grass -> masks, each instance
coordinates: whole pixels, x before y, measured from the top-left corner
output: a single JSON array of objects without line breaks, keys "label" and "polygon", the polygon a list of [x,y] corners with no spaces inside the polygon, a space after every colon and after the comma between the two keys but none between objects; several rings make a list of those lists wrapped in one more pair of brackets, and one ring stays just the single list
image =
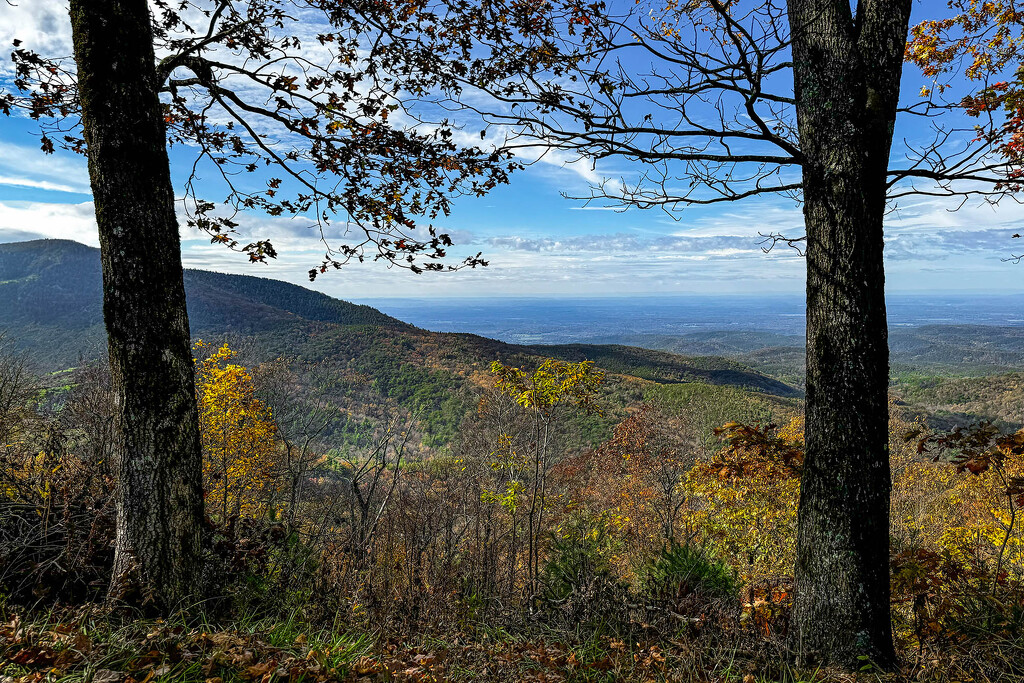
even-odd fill
[{"label": "grass", "polygon": [[371,663],[368,656],[375,642],[371,633],[350,634],[323,629],[307,632],[295,618],[275,621],[241,618],[228,624],[218,624],[203,618],[143,619],[94,607],[64,612],[50,611],[29,617],[3,609],[4,626],[0,627],[0,680],[28,683],[43,680],[54,683],[208,683],[284,679],[295,681],[345,680],[363,671],[384,668]]}]

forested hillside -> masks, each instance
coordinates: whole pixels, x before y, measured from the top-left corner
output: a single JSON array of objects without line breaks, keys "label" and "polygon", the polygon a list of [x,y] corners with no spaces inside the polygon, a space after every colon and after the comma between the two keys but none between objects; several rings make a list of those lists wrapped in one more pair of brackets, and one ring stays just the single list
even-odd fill
[{"label": "forested hillside", "polygon": [[[945,324],[892,327],[888,333],[894,379],[899,380],[904,373],[924,372],[944,376],[980,376],[1010,372],[1024,366],[1024,327],[969,324]],[[763,330],[715,331],[690,333],[673,336],[648,334],[616,335],[615,341],[676,353],[725,356],[796,386],[803,386],[805,367],[805,350],[802,337],[775,333]]]},{"label": "forested hillside", "polygon": [[[480,377],[494,360],[529,366],[548,356],[574,361],[593,360],[601,367],[622,377],[609,383],[612,388],[630,383],[633,377],[657,383],[696,382],[737,387],[784,397],[799,397],[797,389],[735,362],[719,358],[693,358],[632,347],[590,345],[539,347],[511,345],[474,335],[433,333],[413,327],[369,307],[348,303],[305,288],[265,278],[189,270],[184,273],[192,337],[210,342],[229,341],[253,364],[283,358],[297,369],[301,383],[323,383],[321,390],[351,415],[329,429],[350,431],[365,418],[379,420],[389,402],[421,416],[430,444],[445,444],[472,405],[471,393],[482,383]],[[17,348],[27,352],[37,370],[57,371],[105,357],[99,251],[70,241],[49,240],[0,245],[0,295],[7,304],[0,310],[0,328]],[[613,401],[622,410],[630,399],[622,397]]]},{"label": "forested hillside", "polygon": [[[0,294],[6,303],[0,310],[0,329],[7,331],[20,347],[30,351],[42,368],[54,369],[75,364],[81,357],[92,359],[105,354],[105,333],[102,328],[102,278],[100,270],[99,250],[66,240],[42,240],[0,245]],[[369,307],[347,303],[310,290],[279,281],[255,277],[231,276],[207,271],[187,270],[185,274],[190,320],[194,334],[247,334],[280,330],[301,322],[323,322],[344,325],[372,325],[387,328],[405,329],[410,327]]]},{"label": "forested hillside", "polygon": [[[94,629],[73,612],[49,615],[55,621],[1,634],[24,672],[56,655],[61,629],[76,629],[97,653],[51,660],[72,675],[101,661],[119,676],[167,667],[188,681],[206,669],[244,678],[262,666],[322,680],[460,680],[464,670],[483,680],[531,680],[644,680],[678,670],[690,678],[715,669],[728,681],[733,649],[744,642],[743,668],[788,676],[767,634],[783,633],[789,617],[803,442],[802,400],[794,387],[721,356],[690,357],[623,345],[516,346],[474,335],[427,332],[368,308],[275,280],[188,270],[186,276],[203,444],[203,481],[211,555],[208,613],[238,625],[242,614],[254,615],[250,635],[217,633],[219,646],[195,629],[110,632],[112,614]],[[0,246],[1,398],[5,466],[0,511],[23,511],[0,520],[0,587],[15,608],[38,598],[71,603],[96,599],[110,571],[113,523],[110,380],[104,367],[98,251],[71,242],[43,241]],[[891,400],[889,433],[893,479],[893,619],[901,647],[935,648],[965,635],[963,619],[987,619],[1012,633],[1014,585],[990,577],[1024,562],[1015,498],[1003,495],[999,477],[1015,476],[1017,443],[1002,435],[1020,427],[1020,374],[959,378],[902,370]],[[483,639],[460,645],[462,634],[497,627],[524,639],[513,657],[492,672],[483,663],[495,654]],[[732,334],[728,349],[763,360],[800,385],[800,372],[770,348],[752,351],[753,338]],[[702,644],[698,660],[660,639],[662,630]],[[948,437],[936,429],[974,424],[994,418],[998,429]],[[952,653],[962,670],[992,672],[990,653],[977,666]],[[241,668],[219,654],[222,647],[250,652]],[[137,641],[143,637],[155,663],[139,664]],[[1006,608],[981,607],[994,589],[1008,602]],[[705,335],[702,349],[720,348],[713,335]],[[438,634],[410,644],[408,633]],[[993,648],[989,640],[967,640],[971,647]],[[51,491],[60,490],[60,508],[51,507]]]},{"label": "forested hillside", "polygon": [[[1020,232],[1012,208],[1024,190],[1024,16],[1011,0],[768,0],[308,2],[304,0],[7,0],[0,21],[10,61],[0,74],[0,236],[92,235],[101,249],[56,239],[0,246],[0,683],[1022,683],[1024,677],[1024,320],[1019,313]],[[184,263],[215,264],[210,247],[265,264],[284,251],[318,254],[298,270],[290,258],[273,262],[295,283],[379,266],[425,276],[494,267],[427,287],[365,279],[351,293],[443,292],[481,298],[443,333],[421,317],[346,302],[284,281],[182,268]],[[550,334],[524,325],[549,303]],[[556,298],[577,291],[597,306]]]}]

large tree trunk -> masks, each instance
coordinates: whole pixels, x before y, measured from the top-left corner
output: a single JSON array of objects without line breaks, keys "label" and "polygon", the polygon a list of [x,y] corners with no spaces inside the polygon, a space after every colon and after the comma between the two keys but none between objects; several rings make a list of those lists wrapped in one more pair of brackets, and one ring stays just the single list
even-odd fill
[{"label": "large tree trunk", "polygon": [[105,318],[118,424],[117,540],[111,594],[115,597],[130,597],[168,608],[194,590],[200,560],[202,510],[201,451],[178,230],[166,148],[165,127],[158,94],[150,16],[146,0],[71,0],[70,10],[89,169],[101,245]]},{"label": "large tree trunk", "polygon": [[887,171],[910,6],[909,0],[864,0],[855,18],[847,0],[790,0],[789,11],[792,33],[799,132],[803,156],[804,211],[807,234],[807,336],[806,453],[798,521],[795,603],[791,626],[791,645],[801,661],[857,666],[864,655],[882,666],[894,662],[889,599],[889,484],[887,389],[889,366],[884,288],[883,235]]}]

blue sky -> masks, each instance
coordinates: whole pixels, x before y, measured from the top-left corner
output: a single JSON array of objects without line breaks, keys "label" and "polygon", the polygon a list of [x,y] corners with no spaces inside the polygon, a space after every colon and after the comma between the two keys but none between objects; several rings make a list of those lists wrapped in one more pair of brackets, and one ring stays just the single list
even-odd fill
[{"label": "blue sky", "polygon": [[[349,299],[396,296],[499,296],[503,295],[606,296],[661,293],[742,294],[795,293],[803,289],[803,260],[785,248],[765,256],[758,247],[758,232],[801,233],[800,206],[781,198],[757,199],[705,208],[693,207],[671,217],[660,210],[617,212],[564,199],[560,193],[583,194],[595,178],[624,172],[613,166],[591,167],[549,155],[512,178],[512,183],[483,198],[457,200],[452,216],[436,224],[451,233],[462,252],[483,252],[492,265],[481,270],[417,276],[377,264],[356,264],[320,277],[313,286],[332,295]],[[974,201],[953,213],[954,204],[922,197],[903,200],[887,223],[887,282],[891,292],[952,291],[1024,291],[1024,266],[1002,261],[1014,247],[1023,247],[1008,237],[1024,223],[1024,208],[1012,201],[995,208]],[[32,122],[22,118],[0,118],[0,242],[56,236],[97,245],[86,167],[83,158],[63,151],[47,157],[39,151]],[[320,245],[306,221],[247,216],[242,220],[243,232],[272,238],[281,256],[269,265],[250,265],[244,257],[210,244],[205,236],[183,230],[183,255],[186,266],[273,277],[309,286],[306,271],[320,262]],[[0,45],[9,46],[14,37],[49,55],[70,53],[65,0],[24,0],[16,6],[0,9]],[[187,163],[187,148],[171,153],[177,181]],[[929,8],[918,3],[915,10],[923,17]],[[908,82],[915,77],[908,66]]]}]

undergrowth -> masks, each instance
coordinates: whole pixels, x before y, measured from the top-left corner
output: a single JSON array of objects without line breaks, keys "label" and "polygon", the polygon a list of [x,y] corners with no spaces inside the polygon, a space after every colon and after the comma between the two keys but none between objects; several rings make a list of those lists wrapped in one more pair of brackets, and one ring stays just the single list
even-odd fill
[{"label": "undergrowth", "polygon": [[6,683],[147,683],[326,682],[441,681],[573,683],[663,682],[808,683],[819,681],[976,681],[980,683],[1024,680],[1018,664],[1024,651],[1021,641],[989,640],[983,649],[976,644],[905,652],[899,671],[882,673],[866,661],[860,673],[842,674],[823,669],[795,669],[787,663],[780,637],[737,628],[726,637],[691,637],[683,633],[628,640],[586,629],[518,631],[477,625],[460,632],[403,634],[347,629],[340,624],[314,626],[295,614],[276,619],[239,615],[227,620],[180,614],[170,619],[141,619],[131,612],[93,604],[34,612],[0,606],[0,681]]}]

